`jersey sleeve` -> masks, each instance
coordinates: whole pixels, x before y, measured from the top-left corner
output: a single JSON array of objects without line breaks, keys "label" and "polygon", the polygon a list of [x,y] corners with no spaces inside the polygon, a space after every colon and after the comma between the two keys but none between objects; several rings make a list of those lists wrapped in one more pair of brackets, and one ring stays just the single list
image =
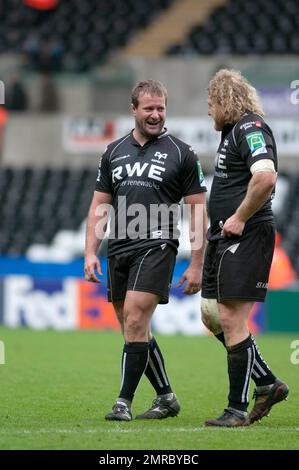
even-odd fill
[{"label": "jersey sleeve", "polygon": [[111,193],[111,195],[113,191],[112,188],[110,170],[110,159],[109,161],[110,151],[109,153],[107,149],[104,154],[102,156],[99,163],[98,173],[96,181],[95,190],[100,192]]},{"label": "jersey sleeve", "polygon": [[197,155],[193,149],[189,148],[187,152],[182,155],[181,170],[181,175],[182,193],[184,197],[189,195],[207,191],[205,184],[204,175],[201,166],[200,162]]},{"label": "jersey sleeve", "polygon": [[245,129],[240,128],[236,130],[235,141],[242,158],[249,169],[255,163],[260,160],[269,159],[275,163],[274,152],[274,140],[271,134],[266,127],[261,121],[257,121],[249,127]]}]

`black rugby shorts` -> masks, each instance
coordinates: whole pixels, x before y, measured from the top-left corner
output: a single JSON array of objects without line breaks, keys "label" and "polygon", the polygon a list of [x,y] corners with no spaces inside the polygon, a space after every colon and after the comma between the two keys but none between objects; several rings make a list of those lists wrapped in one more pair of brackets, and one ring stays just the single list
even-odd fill
[{"label": "black rugby shorts", "polygon": [[218,303],[227,300],[264,301],[267,291],[269,275],[274,250],[275,238],[275,228],[272,222],[261,222],[246,227],[242,236],[225,237],[214,241],[209,241],[206,253],[203,271],[202,290],[202,297],[217,299]]},{"label": "black rugby shorts", "polygon": [[109,257],[107,261],[108,293],[108,301],[111,302],[125,300],[127,290],[134,291],[148,292],[160,296],[159,304],[164,304],[168,303],[169,297],[169,292],[171,285],[176,257],[176,251],[172,246],[162,241],[161,244],[139,250],[133,250]]}]

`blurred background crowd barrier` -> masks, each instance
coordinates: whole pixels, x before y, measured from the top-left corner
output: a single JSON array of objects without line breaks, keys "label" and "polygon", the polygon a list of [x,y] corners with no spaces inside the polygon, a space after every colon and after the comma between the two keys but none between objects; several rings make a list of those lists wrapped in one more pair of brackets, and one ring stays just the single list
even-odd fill
[{"label": "blurred background crowd barrier", "polygon": [[[130,130],[134,126],[129,111],[131,89],[137,81],[147,78],[161,79],[168,89],[169,99],[167,127],[171,132],[191,144],[200,156],[208,188],[211,184],[214,162],[219,136],[213,129],[213,122],[207,115],[207,88],[209,80],[220,67],[238,68],[259,91],[267,117],[277,141],[280,169],[273,206],[279,234],[269,284],[270,290],[265,305],[257,304],[251,316],[251,330],[256,332],[271,331],[299,331],[298,305],[299,298],[299,4],[297,0],[259,0],[245,3],[239,0],[84,0],[0,0],[0,81],[0,186],[0,322],[12,327],[25,325],[34,328],[85,328],[118,329],[111,305],[106,303],[106,282],[99,287],[83,281],[83,258],[85,220],[93,192],[99,159],[107,144]],[[188,239],[182,237],[169,306],[158,308],[153,321],[153,328],[164,333],[202,334],[206,332],[200,320],[200,296],[186,297],[174,286],[187,262],[190,249]],[[105,267],[105,242],[100,253]]]}]

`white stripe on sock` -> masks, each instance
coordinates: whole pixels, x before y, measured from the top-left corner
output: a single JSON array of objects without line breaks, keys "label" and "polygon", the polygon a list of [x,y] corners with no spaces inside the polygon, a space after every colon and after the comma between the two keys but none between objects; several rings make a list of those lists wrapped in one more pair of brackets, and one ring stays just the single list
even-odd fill
[{"label": "white stripe on sock", "polygon": [[155,367],[153,362],[149,357],[149,364],[153,372],[158,383],[161,388],[163,387],[163,384]]},{"label": "white stripe on sock", "polygon": [[254,344],[255,348],[259,355],[259,357],[262,362],[270,372],[270,369],[266,362],[262,356],[256,342],[254,337],[252,337],[252,340]]},{"label": "white stripe on sock", "polygon": [[254,366],[261,372],[263,376],[266,376],[267,374],[266,370],[265,372],[264,370],[259,363],[260,362],[255,361]]},{"label": "white stripe on sock", "polygon": [[249,393],[248,395],[249,389],[249,380],[250,378],[255,357],[253,357],[253,361],[251,356],[254,356],[254,352],[254,348],[249,347],[247,350],[248,357],[246,374],[245,381],[242,393],[241,400],[242,403],[245,403],[245,401],[249,402]]},{"label": "white stripe on sock", "polygon": [[127,353],[125,352],[123,357],[122,372],[122,379],[120,389],[122,389],[124,381],[125,371],[125,366]]},{"label": "white stripe on sock", "polygon": [[253,375],[258,379],[262,378],[261,377],[254,369],[253,367],[252,374]]},{"label": "white stripe on sock", "polygon": [[164,368],[163,365],[162,361],[156,348],[154,349],[154,353],[157,359],[160,369],[160,371],[162,375],[166,386],[169,386],[169,384],[167,376]]}]

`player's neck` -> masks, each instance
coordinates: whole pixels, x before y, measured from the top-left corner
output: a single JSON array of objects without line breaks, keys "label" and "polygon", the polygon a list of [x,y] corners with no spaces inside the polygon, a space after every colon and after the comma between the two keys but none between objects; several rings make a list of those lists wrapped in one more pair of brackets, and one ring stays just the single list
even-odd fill
[{"label": "player's neck", "polygon": [[150,140],[151,140],[149,136],[143,135],[136,127],[133,131],[133,136],[136,141],[142,146],[143,146]]},{"label": "player's neck", "polygon": [[162,132],[158,135],[145,135],[142,133],[136,128],[133,131],[133,136],[136,141],[142,146],[143,146],[148,142],[158,137],[162,134],[166,132],[166,128],[163,128]]}]

